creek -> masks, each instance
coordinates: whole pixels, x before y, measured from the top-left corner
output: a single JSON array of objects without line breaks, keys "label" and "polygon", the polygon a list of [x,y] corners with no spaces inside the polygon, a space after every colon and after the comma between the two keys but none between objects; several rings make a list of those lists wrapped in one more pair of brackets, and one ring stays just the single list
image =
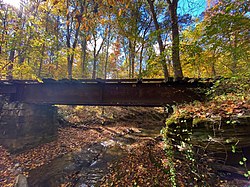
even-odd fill
[{"label": "creek", "polygon": [[[159,134],[164,125],[165,116],[152,116],[152,112],[147,112],[146,115],[142,112],[132,116],[124,116],[116,125],[121,127],[125,123],[130,125],[126,126],[124,133],[115,133],[111,138],[107,138],[100,142],[94,142],[73,152],[68,153],[51,161],[49,164],[42,166],[30,171],[28,180],[29,186],[45,187],[70,186],[82,187],[95,186],[100,186],[105,175],[109,174],[109,165],[117,162],[124,157],[127,156],[132,148],[144,141],[149,140],[159,140]],[[239,161],[243,158],[242,153],[248,158],[245,164],[249,169],[249,121],[250,117],[243,117],[232,120],[238,123],[229,125],[231,124],[224,123],[220,120],[209,121],[194,125],[192,120],[189,122],[181,122],[176,124],[169,125],[168,136],[176,147],[182,149],[182,145],[193,145],[193,150],[195,155],[201,158],[199,164],[211,167],[217,173],[211,178],[211,184],[214,184],[216,176],[225,181],[232,181],[231,185],[243,184],[239,186],[249,185],[248,179],[242,175],[246,172],[246,168],[240,166]],[[236,153],[232,153],[232,148],[237,142]],[[111,127],[108,123],[102,127]],[[130,124],[135,121],[137,121],[135,126]],[[201,160],[206,160],[203,164]],[[141,119],[135,119],[139,117]],[[84,130],[80,128],[78,130]]]},{"label": "creek", "polygon": [[90,145],[74,152],[64,155],[51,161],[49,164],[42,166],[30,171],[28,180],[29,186],[46,187],[44,186],[55,187],[59,186],[67,181],[70,175],[71,186],[82,187],[93,186],[97,186],[101,183],[102,179],[109,171],[108,166],[113,163],[126,156],[130,147],[138,143],[138,141],[144,140],[153,139],[159,136],[160,131],[164,124],[160,125],[158,122],[157,126],[152,126],[148,127],[146,126],[139,128],[135,131],[128,128],[127,133],[123,135],[118,135],[114,136],[110,139],[101,142],[97,142]]}]

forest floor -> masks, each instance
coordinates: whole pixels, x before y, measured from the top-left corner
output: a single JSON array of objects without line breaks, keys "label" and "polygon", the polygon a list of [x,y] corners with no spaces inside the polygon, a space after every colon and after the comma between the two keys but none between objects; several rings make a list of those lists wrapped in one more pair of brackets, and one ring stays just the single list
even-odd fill
[{"label": "forest floor", "polygon": [[[164,113],[162,108],[131,108],[111,107],[105,108],[105,114],[102,113],[102,107],[66,107],[59,110],[64,113],[62,114],[69,123],[67,126],[66,121],[62,122],[63,126],[58,129],[58,140],[44,144],[18,154],[10,154],[2,147],[0,147],[0,186],[14,186],[17,175],[22,174],[29,178],[30,171],[41,167],[45,165],[49,165],[54,159],[71,152],[77,151],[91,144],[111,139],[116,136],[121,137],[132,132],[136,132],[140,133],[141,128],[145,128],[164,127],[165,123]],[[159,130],[155,137],[145,137],[137,140],[136,142],[128,147],[124,147],[126,154],[118,161],[109,165],[109,173],[103,179],[100,185],[103,186],[171,186],[169,168],[165,164],[168,159],[164,150],[164,144]],[[182,186],[189,186],[196,183],[192,175],[186,174],[191,171],[187,164],[183,164],[181,160],[176,160],[175,165],[177,172],[178,183]],[[78,176],[76,174],[66,176],[64,181],[59,186],[74,186],[74,181]],[[207,176],[211,183],[217,183],[218,181]]]},{"label": "forest floor", "polygon": [[[0,145],[0,186],[14,186],[17,175],[22,174],[28,178],[31,170],[38,168],[51,163],[54,159],[71,152],[74,152],[84,148],[91,144],[111,139],[116,136],[123,136],[132,132],[140,132],[140,128],[145,125],[151,127],[155,125],[163,128],[165,119],[162,109],[129,108],[113,107],[106,107],[104,114],[101,107],[72,107],[61,107],[60,112],[64,111],[63,115],[67,121],[61,121],[62,125],[58,130],[58,139],[55,141],[41,145],[32,149],[16,154],[11,154]],[[158,160],[159,164],[164,157],[163,145],[157,139],[145,137],[141,139],[135,144],[129,147],[128,154],[125,160],[131,165],[126,165],[128,170],[135,173],[135,178],[132,179],[126,178],[119,180],[125,186],[134,184],[134,182],[138,177],[139,184],[146,182],[151,185],[155,184],[156,180],[161,181],[162,184],[167,183],[169,177],[163,173],[159,167],[156,167],[154,163],[151,163],[148,150],[150,149],[152,154]],[[77,176],[67,176],[68,180],[64,181],[60,186],[72,186],[72,181]],[[148,176],[144,175],[145,171],[150,171]],[[131,173],[127,171],[127,176],[123,177],[128,177]]]}]

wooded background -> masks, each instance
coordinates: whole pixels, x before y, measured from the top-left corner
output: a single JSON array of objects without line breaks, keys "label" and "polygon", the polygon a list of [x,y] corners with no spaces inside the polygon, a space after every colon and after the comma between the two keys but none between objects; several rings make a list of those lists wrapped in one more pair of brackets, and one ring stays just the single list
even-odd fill
[{"label": "wooded background", "polygon": [[[238,76],[250,76],[249,45],[250,38],[249,31],[250,25],[249,0],[211,0],[206,2],[206,7],[201,14],[195,15],[201,10],[202,5],[194,0],[188,0],[184,3],[179,3],[184,0],[134,0],[22,0],[19,8],[13,7],[0,0],[0,79],[11,77],[18,79],[34,79],[49,78],[58,79],[67,78],[71,79],[88,78],[160,78],[172,76],[176,78],[191,77]],[[183,8],[187,11],[179,11]]]}]

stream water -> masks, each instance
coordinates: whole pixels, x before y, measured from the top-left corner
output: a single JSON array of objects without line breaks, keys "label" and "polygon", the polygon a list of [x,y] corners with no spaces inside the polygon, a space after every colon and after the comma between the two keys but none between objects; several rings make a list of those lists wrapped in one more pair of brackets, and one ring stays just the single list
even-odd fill
[{"label": "stream water", "polygon": [[154,138],[158,136],[162,126],[158,126],[153,128],[148,129],[144,128],[140,128],[139,131],[132,131],[127,134],[123,136],[115,136],[108,140],[90,145],[90,146],[82,148],[82,149],[72,153],[69,153],[61,157],[55,159],[50,163],[41,167],[35,169],[30,172],[28,180],[29,186],[44,187],[55,187],[59,186],[67,181],[67,176],[71,176],[71,186],[79,187],[98,186],[100,183],[104,175],[108,173],[108,165],[117,161],[122,157],[127,155],[127,151],[131,145],[138,143],[138,140],[145,139]]}]

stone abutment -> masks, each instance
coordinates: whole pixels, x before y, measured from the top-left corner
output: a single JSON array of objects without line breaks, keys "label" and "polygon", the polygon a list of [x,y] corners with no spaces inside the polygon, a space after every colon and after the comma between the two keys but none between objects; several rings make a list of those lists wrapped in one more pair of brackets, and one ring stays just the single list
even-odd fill
[{"label": "stone abutment", "polygon": [[11,152],[17,152],[34,147],[42,143],[48,142],[56,138],[57,134],[57,111],[56,107],[51,105],[33,104],[29,104],[17,102],[10,102],[6,96],[0,96],[0,144],[6,148]]}]

